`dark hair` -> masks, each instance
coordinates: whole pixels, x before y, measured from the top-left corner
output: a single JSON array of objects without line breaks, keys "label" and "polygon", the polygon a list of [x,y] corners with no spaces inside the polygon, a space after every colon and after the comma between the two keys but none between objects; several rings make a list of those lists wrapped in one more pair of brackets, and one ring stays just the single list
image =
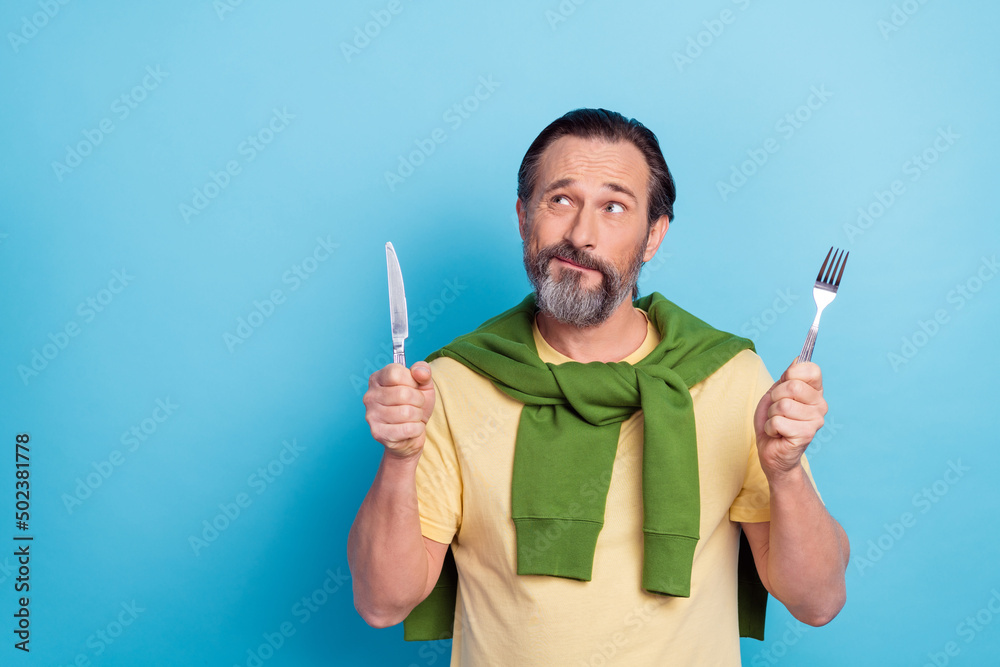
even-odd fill
[{"label": "dark hair", "polygon": [[661,215],[667,215],[673,221],[673,205],[676,195],[674,182],[655,135],[639,121],[625,118],[622,114],[604,109],[581,108],[569,112],[547,126],[535,139],[524,156],[518,172],[517,195],[526,205],[535,191],[537,172],[542,155],[551,143],[564,136],[573,136],[588,139],[598,138],[611,142],[627,141],[635,146],[642,154],[650,170],[648,222],[651,227]]}]

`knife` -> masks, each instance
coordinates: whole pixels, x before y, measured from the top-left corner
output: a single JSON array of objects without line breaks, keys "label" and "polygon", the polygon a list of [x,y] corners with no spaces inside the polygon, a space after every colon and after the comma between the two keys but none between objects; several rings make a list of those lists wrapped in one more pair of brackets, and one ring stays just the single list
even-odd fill
[{"label": "knife", "polygon": [[408,336],[407,312],[403,282],[400,268],[396,253],[391,242],[386,242],[386,248],[391,328],[393,347],[393,361],[405,366],[404,341]]}]

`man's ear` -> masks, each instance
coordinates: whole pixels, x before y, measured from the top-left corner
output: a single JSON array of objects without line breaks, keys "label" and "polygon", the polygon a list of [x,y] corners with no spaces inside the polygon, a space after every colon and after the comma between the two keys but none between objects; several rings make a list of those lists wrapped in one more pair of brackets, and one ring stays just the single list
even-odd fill
[{"label": "man's ear", "polygon": [[520,235],[523,241],[527,239],[527,215],[526,208],[521,199],[519,197],[516,202],[516,211],[518,219]]},{"label": "man's ear", "polygon": [[657,251],[669,227],[670,220],[667,215],[661,215],[650,229],[647,239],[646,248],[643,261],[647,262],[651,260]]}]

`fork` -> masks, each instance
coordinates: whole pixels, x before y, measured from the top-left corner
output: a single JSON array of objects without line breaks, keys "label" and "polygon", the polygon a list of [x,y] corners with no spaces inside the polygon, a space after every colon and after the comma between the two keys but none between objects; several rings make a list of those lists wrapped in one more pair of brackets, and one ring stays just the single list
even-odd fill
[{"label": "fork", "polygon": [[810,361],[817,336],[820,319],[823,311],[835,298],[849,253],[831,247],[819,271],[813,290],[814,301],[817,307],[817,312],[801,352],[797,359],[797,363]]}]

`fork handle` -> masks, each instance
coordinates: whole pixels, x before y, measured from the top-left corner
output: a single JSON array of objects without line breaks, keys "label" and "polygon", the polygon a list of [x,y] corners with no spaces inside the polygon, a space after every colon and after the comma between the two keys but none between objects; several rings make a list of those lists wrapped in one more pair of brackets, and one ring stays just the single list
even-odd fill
[{"label": "fork handle", "polygon": [[801,352],[797,359],[797,363],[805,362],[811,360],[812,355],[818,332],[818,325],[814,324],[810,329],[807,336]]}]

